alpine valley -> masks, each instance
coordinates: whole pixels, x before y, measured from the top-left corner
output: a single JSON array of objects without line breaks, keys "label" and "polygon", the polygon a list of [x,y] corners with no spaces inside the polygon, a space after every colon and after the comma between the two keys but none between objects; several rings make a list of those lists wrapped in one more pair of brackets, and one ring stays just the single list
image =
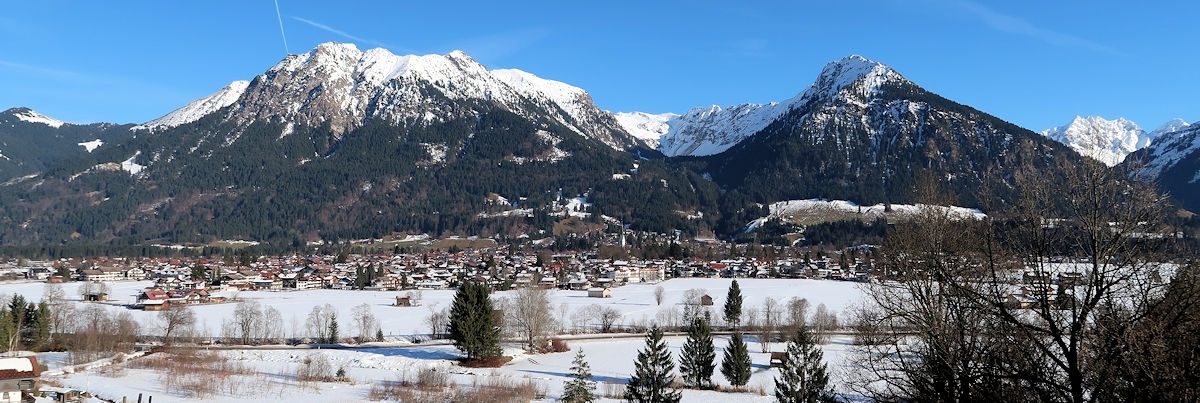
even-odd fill
[{"label": "alpine valley", "polygon": [[811,199],[845,199],[862,205],[920,203],[913,190],[919,178],[931,177],[956,196],[955,205],[983,209],[982,196],[1002,204],[1011,198],[1016,177],[1030,170],[1053,179],[1071,167],[1102,162],[1123,170],[1136,161],[1186,208],[1200,208],[1200,126],[1177,122],[1149,134],[1126,122],[1107,125],[1083,119],[1041,135],[925,90],[885,65],[855,55],[829,63],[793,98],[774,103],[695,108],[680,115],[602,111],[585,90],[518,70],[489,69],[460,51],[444,55],[400,56],[383,49],[361,50],[350,44],[325,43],[303,54],[290,55],[249,81],[238,81],[153,121],[136,124],[68,124],[21,107],[0,113],[0,245],[202,243],[235,238],[295,247],[309,242],[377,238],[398,233],[506,237],[582,234],[616,228],[736,239],[763,227],[747,225],[772,215],[772,203]]}]

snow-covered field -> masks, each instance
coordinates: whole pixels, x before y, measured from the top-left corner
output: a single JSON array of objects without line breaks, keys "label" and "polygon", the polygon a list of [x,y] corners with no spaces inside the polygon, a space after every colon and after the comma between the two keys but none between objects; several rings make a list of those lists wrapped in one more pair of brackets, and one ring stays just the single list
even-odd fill
[{"label": "snow-covered field", "polygon": [[[418,347],[353,350],[234,350],[219,352],[251,370],[253,374],[236,376],[226,382],[243,386],[244,392],[220,392],[201,398],[193,398],[163,385],[163,377],[154,370],[127,368],[117,371],[94,369],[58,378],[65,386],[95,392],[99,397],[118,401],[123,397],[135,398],[140,392],[160,402],[187,401],[259,402],[266,401],[288,401],[314,397],[329,401],[365,401],[375,383],[411,378],[419,371],[433,369],[449,373],[451,382],[464,387],[486,383],[488,379],[505,379],[519,382],[532,381],[543,390],[547,401],[555,401],[562,394],[562,386],[569,376],[574,351],[539,355],[522,355],[513,349],[505,352],[517,355],[512,362],[495,369],[467,369],[453,363],[459,352],[450,346]],[[569,342],[571,350],[583,350],[591,366],[598,393],[620,393],[632,372],[636,353],[645,345],[641,338],[581,341]],[[742,402],[773,401],[773,380],[778,371],[769,367],[769,354],[760,353],[759,345],[750,338],[753,373],[747,393],[684,390],[685,402]],[[323,354],[335,368],[343,368],[351,382],[297,384],[294,375],[301,362],[311,354]],[[850,338],[834,338],[830,344],[824,345],[825,359],[831,370],[833,383],[838,384],[849,353]],[[669,337],[667,341],[677,364],[684,337]],[[719,362],[728,336],[715,336]],[[717,370],[713,377],[715,384],[729,386]],[[776,342],[772,350],[781,351],[785,345]]]},{"label": "snow-covered field", "polygon": [[[327,401],[364,401],[376,384],[410,378],[423,369],[434,368],[449,373],[451,382],[463,386],[478,385],[494,379],[536,383],[545,393],[547,401],[556,400],[569,373],[574,350],[582,350],[587,356],[600,392],[619,394],[632,371],[637,352],[645,345],[641,337],[568,341],[572,352],[528,356],[512,345],[505,352],[516,357],[509,363],[497,369],[466,369],[454,363],[460,352],[450,345],[417,345],[401,347],[336,350],[267,350],[251,349],[218,351],[251,372],[225,380],[232,386],[203,398],[192,397],[167,384],[168,378],[163,372],[120,363],[114,368],[97,368],[50,376],[67,387],[90,391],[105,399],[136,398],[138,393],[154,396],[156,402],[187,401],[293,401],[316,395]],[[311,290],[292,292],[242,292],[236,297],[280,310],[288,336],[302,330],[305,318],[315,305],[333,304],[350,336],[350,308],[363,303],[369,304],[388,335],[417,335],[430,333],[424,321],[431,309],[439,310],[450,305],[454,290],[423,290],[421,306],[400,308],[389,305],[398,292]],[[568,315],[594,304],[603,304],[621,311],[623,324],[652,324],[667,310],[678,310],[687,290],[699,289],[714,298],[714,314],[718,314],[731,279],[675,279],[656,284],[633,284],[613,289],[612,298],[589,298],[584,291],[552,291],[551,303],[557,317],[564,306]],[[739,279],[745,308],[760,307],[768,297],[784,302],[793,297],[806,298],[813,307],[822,303],[838,314],[862,299],[858,283],[815,280],[769,279]],[[747,336],[755,372],[748,386],[756,392],[734,394],[711,391],[684,391],[685,402],[770,401],[776,370],[769,368],[769,354],[764,354],[753,336]],[[351,382],[299,384],[294,375],[301,362],[312,353],[324,354],[336,368],[344,368]],[[151,282],[109,282],[113,302],[106,309],[129,312],[142,324],[145,333],[159,333],[155,312],[129,310],[121,305],[133,302],[136,294]],[[236,303],[193,306],[200,320],[200,329],[210,335],[219,333],[220,323],[231,316]],[[836,383],[845,364],[850,338],[837,338],[823,347]],[[34,301],[43,297],[44,283],[0,283],[0,294],[21,294]],[[38,357],[49,364],[52,370],[63,367],[64,353],[41,353]],[[77,301],[78,283],[63,284],[64,290],[78,307],[86,303]],[[666,339],[676,360],[685,338],[677,336]],[[719,358],[729,336],[714,336]],[[655,302],[655,289],[662,286],[666,296],[661,306]],[[719,385],[728,385],[718,372],[713,379]],[[786,346],[776,342],[771,349],[779,352]],[[511,293],[499,291],[495,298],[507,298]]]},{"label": "snow-covered field", "polygon": [[[364,303],[370,305],[385,334],[401,336],[426,334],[430,333],[425,321],[430,312],[448,307],[453,298],[454,290],[423,290],[419,307],[394,307],[390,305],[398,295],[406,295],[406,291],[307,290],[306,291],[274,292],[259,291],[238,293],[237,298],[255,301],[279,310],[285,326],[285,336],[302,335],[305,318],[316,305],[331,304],[336,308],[343,329],[351,331],[351,308]],[[679,310],[686,291],[698,288],[714,298],[714,311],[720,311],[731,279],[686,278],[669,280],[658,284],[632,284],[612,289],[612,298],[588,298],[585,291],[552,290],[551,304],[556,317],[561,315],[560,309],[565,305],[568,319],[577,311],[594,304],[611,306],[623,313],[621,324],[652,323],[667,309]],[[823,280],[788,279],[738,279],[744,298],[743,308],[760,307],[769,296],[783,302],[792,297],[806,298],[814,309],[819,304],[825,304],[831,311],[839,314],[862,298],[858,283]],[[142,325],[144,334],[158,334],[156,312],[126,309],[123,305],[133,303],[138,292],[153,283],[142,282],[110,282],[110,304],[103,306],[114,311],[129,311]],[[192,306],[199,319],[198,330],[205,334],[215,336],[219,334],[221,321],[231,317],[236,303]],[[40,300],[44,291],[45,283],[0,283],[0,295],[22,294],[28,300]],[[62,284],[65,294],[81,308],[77,291],[79,283]],[[665,289],[665,299],[661,306],[656,304],[654,293],[657,285]],[[509,298],[511,292],[496,292],[494,298]]]}]

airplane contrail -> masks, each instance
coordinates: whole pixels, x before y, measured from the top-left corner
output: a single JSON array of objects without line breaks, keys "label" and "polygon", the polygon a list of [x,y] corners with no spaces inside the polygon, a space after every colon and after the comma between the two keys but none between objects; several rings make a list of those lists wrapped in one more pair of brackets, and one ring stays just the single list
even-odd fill
[{"label": "airplane contrail", "polygon": [[278,20],[282,38],[286,53],[290,55],[290,50],[288,47],[286,36],[283,25],[280,11],[279,7],[278,0],[274,0],[275,8],[276,8],[277,20]]}]

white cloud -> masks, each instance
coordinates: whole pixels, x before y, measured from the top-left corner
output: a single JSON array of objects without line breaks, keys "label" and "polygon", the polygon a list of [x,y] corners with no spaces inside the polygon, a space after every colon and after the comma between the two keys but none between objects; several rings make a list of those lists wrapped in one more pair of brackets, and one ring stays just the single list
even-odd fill
[{"label": "white cloud", "polygon": [[1069,34],[1040,27],[1025,19],[1020,17],[999,12],[985,5],[967,0],[948,0],[945,4],[971,15],[978,19],[985,25],[995,30],[1007,33],[1027,36],[1053,45],[1075,47],[1115,55],[1123,55],[1123,53],[1110,46]]}]

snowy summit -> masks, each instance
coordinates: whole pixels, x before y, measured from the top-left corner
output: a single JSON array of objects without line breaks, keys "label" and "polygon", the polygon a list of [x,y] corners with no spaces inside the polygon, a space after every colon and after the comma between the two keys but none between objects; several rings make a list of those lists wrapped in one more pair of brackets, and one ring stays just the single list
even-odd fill
[{"label": "snowy summit", "polygon": [[43,124],[54,128],[58,128],[68,123],[44,115],[29,109],[22,109],[16,112],[12,115],[25,122]]},{"label": "snowy summit", "polygon": [[1122,118],[1110,120],[1097,116],[1076,116],[1069,124],[1054,128],[1044,130],[1042,134],[1053,140],[1063,143],[1082,155],[1095,159],[1109,166],[1113,166],[1123,161],[1126,155],[1149,145],[1152,140],[1143,129],[1133,122]]},{"label": "snowy summit", "polygon": [[238,100],[249,85],[249,81],[241,80],[232,82],[218,92],[192,102],[185,106],[159,118],[133,128],[137,130],[147,129],[149,130],[170,128],[193,122],[207,115],[229,106]]},{"label": "snowy summit", "polygon": [[522,116],[538,114],[533,108],[549,111],[555,121],[586,137],[594,138],[616,149],[624,149],[639,145],[638,141],[624,134],[610,114],[595,107],[589,94],[582,89],[514,69],[490,70],[461,51],[454,51],[444,55],[396,55],[383,48],[360,50],[353,43],[322,43],[304,54],[290,55],[251,81],[236,81],[218,92],[138,127],[142,129],[168,128],[191,122],[226,109],[224,120],[242,124],[260,120],[279,119],[285,122],[313,126],[328,124],[337,136],[377,119],[397,123],[428,123],[450,119],[469,112],[448,103],[462,100],[492,103]]},{"label": "snowy summit", "polygon": [[[830,63],[825,66],[813,84],[794,97],[784,101],[761,104],[749,103],[723,107],[716,105],[694,108],[682,115],[673,117],[666,122],[667,129],[658,139],[659,151],[668,156],[703,156],[721,153],[764,128],[795,107],[811,102],[824,102],[835,98],[864,99],[876,94],[884,82],[905,79],[888,66],[857,55],[853,55]],[[639,112],[632,112],[624,119],[618,113],[618,119],[629,132],[641,131],[643,135],[650,135],[636,125],[643,122],[633,118]]]},{"label": "snowy summit", "polygon": [[1187,126],[1186,122],[1181,119],[1175,119],[1162,125],[1158,130],[1147,132],[1131,121],[1124,118],[1109,120],[1099,116],[1077,116],[1067,125],[1043,130],[1042,134],[1053,140],[1063,143],[1082,155],[1095,159],[1109,166],[1114,166],[1122,162],[1129,154],[1148,146],[1157,138],[1163,134],[1173,132]]}]

